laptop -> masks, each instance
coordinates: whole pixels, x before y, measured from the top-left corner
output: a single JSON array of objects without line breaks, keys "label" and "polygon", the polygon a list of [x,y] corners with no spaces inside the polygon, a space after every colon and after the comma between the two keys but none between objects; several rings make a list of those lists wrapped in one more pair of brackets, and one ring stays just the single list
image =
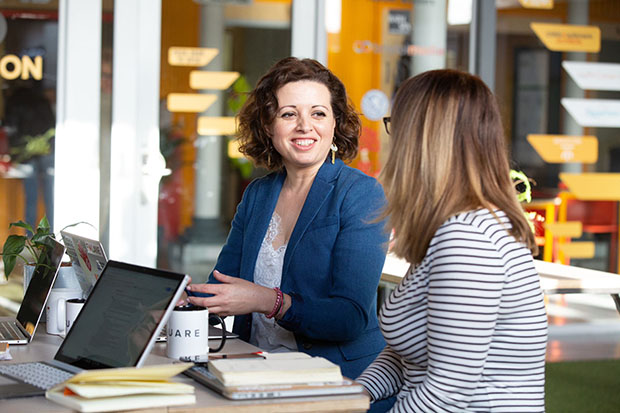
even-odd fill
[{"label": "laptop", "polygon": [[87,297],[100,275],[107,262],[106,253],[100,241],[78,235],[62,230],[61,232],[62,241],[66,247],[66,251],[70,258],[80,286]]},{"label": "laptop", "polygon": [[41,254],[38,260],[31,280],[28,285],[16,317],[6,317],[0,318],[0,342],[6,342],[10,344],[26,344],[32,341],[37,327],[41,319],[48,297],[58,273],[65,250],[64,246],[53,238],[49,238],[52,246],[48,254]]},{"label": "laptop", "polygon": [[[109,260],[84,306],[51,362],[36,362],[5,364],[0,362],[0,399],[5,398],[45,395],[45,391],[83,370],[124,367],[140,367],[144,363],[158,336],[189,280],[187,275]],[[52,378],[42,377],[45,372]]]},{"label": "laptop", "polygon": [[[87,296],[99,277],[107,261],[106,253],[103,246],[100,241],[68,232],[63,230],[61,235],[67,249],[67,253],[70,257],[82,290],[85,291]],[[211,325],[209,327],[209,339],[218,339],[222,337],[221,328]],[[163,342],[167,341],[167,335],[164,327],[157,338],[157,342]],[[231,339],[238,338],[238,334],[226,331],[226,338]]]}]

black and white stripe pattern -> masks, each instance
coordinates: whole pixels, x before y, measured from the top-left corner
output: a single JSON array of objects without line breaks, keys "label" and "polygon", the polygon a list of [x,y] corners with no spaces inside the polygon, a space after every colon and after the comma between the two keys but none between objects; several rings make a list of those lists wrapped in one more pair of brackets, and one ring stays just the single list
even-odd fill
[{"label": "black and white stripe pattern", "polygon": [[502,211],[495,211],[502,224],[486,209],[456,215],[445,222],[437,231],[421,264],[409,272],[382,307],[380,318],[381,328],[388,344],[384,350],[358,379],[376,400],[397,394],[397,401],[392,412],[544,412],[544,366],[547,336],[547,318],[538,276],[529,250],[507,233],[511,223]]}]

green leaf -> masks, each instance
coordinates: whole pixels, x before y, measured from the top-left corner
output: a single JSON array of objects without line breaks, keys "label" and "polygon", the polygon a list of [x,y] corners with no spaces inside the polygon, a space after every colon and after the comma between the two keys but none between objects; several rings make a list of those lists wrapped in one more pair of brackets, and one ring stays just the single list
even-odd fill
[{"label": "green leaf", "polygon": [[37,227],[37,232],[41,231],[39,230],[46,232],[48,235],[50,232],[50,224],[45,214],[42,219],[40,221]]},{"label": "green leaf", "polygon": [[16,256],[14,255],[3,255],[4,271],[7,278],[10,275],[14,268],[16,263]]},{"label": "green leaf", "polygon": [[20,227],[25,229],[31,233],[33,233],[35,232],[31,225],[27,223],[20,220],[21,221],[10,223],[9,228],[9,229],[13,227]]},{"label": "green leaf", "polygon": [[8,255],[15,255],[20,254],[23,250],[27,239],[25,236],[17,235],[9,235],[4,245],[2,253],[3,256]]}]

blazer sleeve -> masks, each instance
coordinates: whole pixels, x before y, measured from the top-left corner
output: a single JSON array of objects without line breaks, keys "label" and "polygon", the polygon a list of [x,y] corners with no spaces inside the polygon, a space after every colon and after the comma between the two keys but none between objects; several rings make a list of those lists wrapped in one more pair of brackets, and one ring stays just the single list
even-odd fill
[{"label": "blazer sleeve", "polygon": [[382,188],[375,179],[364,175],[352,183],[344,197],[340,209],[340,227],[330,256],[324,259],[331,259],[330,284],[327,295],[320,297],[309,297],[305,291],[286,291],[292,298],[291,306],[279,323],[284,328],[313,339],[342,342],[356,339],[367,329],[371,315],[375,311],[377,288],[385,259],[388,236],[384,229],[384,221],[375,222],[385,204],[385,196]]}]

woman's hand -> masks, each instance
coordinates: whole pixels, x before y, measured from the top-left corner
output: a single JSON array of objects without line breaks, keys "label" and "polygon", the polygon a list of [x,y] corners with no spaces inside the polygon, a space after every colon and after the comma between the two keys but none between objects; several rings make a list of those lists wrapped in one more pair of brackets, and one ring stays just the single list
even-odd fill
[{"label": "woman's hand", "polygon": [[237,277],[233,277],[223,274],[214,269],[213,275],[221,284],[196,284],[188,285],[187,289],[192,292],[197,292],[211,294],[214,296],[208,297],[200,297],[190,296],[186,299],[192,304],[209,308],[210,312],[223,316],[244,314],[248,314],[253,312],[268,313],[272,310],[276,299],[276,292],[269,288],[261,286]]}]

